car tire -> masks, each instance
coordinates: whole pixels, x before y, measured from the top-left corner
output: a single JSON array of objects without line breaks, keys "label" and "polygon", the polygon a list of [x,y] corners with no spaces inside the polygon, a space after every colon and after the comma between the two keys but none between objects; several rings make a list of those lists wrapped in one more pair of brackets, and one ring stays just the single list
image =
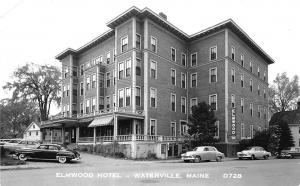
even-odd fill
[{"label": "car tire", "polygon": [[66,163],[67,162],[67,158],[63,156],[59,156],[58,159],[59,163]]},{"label": "car tire", "polygon": [[222,161],[222,157],[218,156],[216,158],[216,162],[221,162]]},{"label": "car tire", "polygon": [[239,156],[239,160],[242,160],[241,156],[240,158]]},{"label": "car tire", "polygon": [[197,156],[194,161],[195,163],[199,163],[201,161],[201,157],[199,156]]},{"label": "car tire", "polygon": [[184,163],[188,163],[190,161],[188,160],[184,160]]},{"label": "car tire", "polygon": [[251,160],[255,160],[255,157],[252,153],[251,158]]},{"label": "car tire", "polygon": [[19,154],[19,157],[18,155],[19,160],[24,161],[25,161],[29,158],[24,154]]}]

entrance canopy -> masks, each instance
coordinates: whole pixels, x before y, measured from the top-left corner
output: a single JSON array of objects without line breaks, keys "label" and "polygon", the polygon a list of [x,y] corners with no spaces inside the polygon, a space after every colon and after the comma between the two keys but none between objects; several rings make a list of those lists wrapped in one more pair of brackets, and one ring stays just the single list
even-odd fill
[{"label": "entrance canopy", "polygon": [[95,127],[102,126],[113,125],[112,120],[113,120],[113,116],[106,116],[104,117],[99,117],[94,119],[88,126],[89,127]]}]

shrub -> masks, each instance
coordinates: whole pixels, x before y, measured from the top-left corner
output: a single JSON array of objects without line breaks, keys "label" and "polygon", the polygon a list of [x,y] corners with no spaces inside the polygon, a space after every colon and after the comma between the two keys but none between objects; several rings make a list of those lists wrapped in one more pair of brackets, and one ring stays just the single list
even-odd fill
[{"label": "shrub", "polygon": [[114,155],[116,158],[125,158],[125,157],[124,153],[120,152],[115,152]]},{"label": "shrub", "polygon": [[239,142],[239,150],[241,151],[247,148],[248,147],[255,145],[253,144],[253,140],[249,139],[244,139],[240,141]]},{"label": "shrub", "polygon": [[148,159],[158,159],[155,153],[153,153],[150,151],[148,151],[147,158]]}]

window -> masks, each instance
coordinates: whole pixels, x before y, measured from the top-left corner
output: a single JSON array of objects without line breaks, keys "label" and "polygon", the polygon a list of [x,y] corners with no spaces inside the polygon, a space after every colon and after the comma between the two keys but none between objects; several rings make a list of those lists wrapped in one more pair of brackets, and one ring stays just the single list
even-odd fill
[{"label": "window", "polygon": [[131,89],[129,88],[124,89],[126,90],[126,104],[125,102],[126,106],[130,106],[131,96]]},{"label": "window", "polygon": [[136,35],[136,48],[141,49],[141,35],[137,34]]},{"label": "window", "polygon": [[84,113],[83,104],[84,103],[80,103],[80,114],[83,114]]},{"label": "window", "polygon": [[86,110],[85,108],[86,112],[84,113],[89,114],[90,110],[90,100],[86,100]]},{"label": "window", "polygon": [[215,67],[216,68],[211,68],[209,72],[210,76],[210,81],[208,82],[213,83],[217,82],[217,68]]},{"label": "window", "polygon": [[176,49],[175,48],[171,48],[171,59],[172,61],[176,61]]},{"label": "window", "polygon": [[99,110],[103,110],[104,108],[104,98],[103,97],[99,97]]},{"label": "window", "polygon": [[188,128],[187,123],[184,121],[180,121],[180,134],[183,135],[187,134]]},{"label": "window", "polygon": [[191,74],[191,87],[196,87],[197,85],[197,73],[193,73],[195,74]]},{"label": "window", "polygon": [[126,77],[129,77],[131,74],[131,60],[129,59],[130,60],[126,60]]},{"label": "window", "polygon": [[82,96],[84,92],[83,93],[84,89],[83,90],[84,85],[82,81],[80,84],[80,95]]},{"label": "window", "polygon": [[124,105],[124,89],[120,89],[119,92],[119,107],[123,107]]},{"label": "window", "polygon": [[96,106],[96,99],[94,98],[92,98],[92,104],[91,111],[92,113],[95,112]]},{"label": "window", "polygon": [[250,103],[250,115],[253,116],[253,103]]},{"label": "window", "polygon": [[31,132],[29,132],[30,137],[31,136]]},{"label": "window", "polygon": [[63,97],[65,97],[66,88],[67,87],[63,86]]},{"label": "window", "polygon": [[153,37],[151,37],[151,51],[153,52],[157,52],[157,39]]},{"label": "window", "polygon": [[241,122],[241,139],[245,138],[245,128],[243,127],[245,127],[243,122],[242,124]]},{"label": "window", "polygon": [[217,95],[215,94],[211,95],[209,97],[209,103],[211,107],[212,110],[217,110]]},{"label": "window", "polygon": [[186,114],[186,97],[181,97],[181,113]]},{"label": "window", "polygon": [[241,87],[244,87],[244,74],[241,74]]},{"label": "window", "polygon": [[258,93],[258,97],[260,94],[260,86],[258,84],[258,90],[257,88]]},{"label": "window", "polygon": [[158,91],[154,88],[150,88],[150,102],[151,102],[150,106],[152,107],[156,107],[157,92]]},{"label": "window", "polygon": [[251,79],[250,82],[250,90],[252,93],[253,89],[253,85],[251,84],[253,84]]},{"label": "window", "polygon": [[156,135],[156,120],[154,119],[150,119],[150,135]]},{"label": "window", "polygon": [[73,86],[73,92],[72,90],[73,96],[77,96],[78,91],[78,87],[77,84],[74,83]]},{"label": "window", "polygon": [[262,106],[258,105],[258,109],[257,114],[258,112],[258,118],[261,118],[261,107]]},{"label": "window", "polygon": [[138,106],[141,106],[141,88],[140,87],[136,87],[136,99],[135,97],[136,101],[136,105]]},{"label": "window", "polygon": [[92,88],[96,88],[96,74],[93,74],[92,77]]},{"label": "window", "polygon": [[182,53],[181,56],[181,64],[184,66],[186,66],[186,54]]},{"label": "window", "polygon": [[244,68],[244,56],[245,55],[241,54],[241,64]]},{"label": "window", "polygon": [[108,95],[106,98],[106,108],[109,109],[110,107],[110,97]]},{"label": "window", "polygon": [[111,52],[107,52],[106,57],[106,63],[109,64],[110,62],[111,56]]},{"label": "window", "polygon": [[141,76],[141,59],[137,58],[136,59],[136,74],[137,76]]},{"label": "window", "polygon": [[37,136],[39,132],[37,130],[36,132],[36,136]]},{"label": "window", "polygon": [[90,76],[87,76],[86,81],[86,90],[89,90],[90,88]]},{"label": "window", "polygon": [[241,113],[244,113],[244,98],[241,98]]},{"label": "window", "polygon": [[231,107],[234,108],[235,108],[235,95],[233,93],[231,96]]},{"label": "window", "polygon": [[66,95],[68,98],[70,90],[70,85],[68,83],[67,88]]},{"label": "window", "polygon": [[113,106],[116,107],[116,101],[117,103],[116,95],[117,94],[113,94]]},{"label": "window", "polygon": [[181,73],[181,88],[184,88],[185,90],[186,86],[186,74],[185,73]]},{"label": "window", "polygon": [[190,112],[192,113],[192,108],[193,106],[197,106],[198,102],[197,104],[197,98],[194,98],[190,99],[190,110],[191,108]]},{"label": "window", "polygon": [[193,53],[192,55],[191,53],[191,66],[196,66],[197,62],[197,53]]},{"label": "window", "polygon": [[217,58],[217,46],[213,46],[215,47],[211,47],[210,50],[210,60],[216,60]]},{"label": "window", "polygon": [[260,77],[260,68],[258,66],[258,73],[257,71],[258,74],[259,79]]},{"label": "window", "polygon": [[66,110],[68,116],[69,116],[70,110],[70,105],[68,104],[66,108],[67,108],[67,112]]},{"label": "window", "polygon": [[171,122],[171,136],[176,136],[176,123],[175,122]]},{"label": "window", "polygon": [[114,71],[113,83],[115,86],[116,82],[117,74],[117,70],[115,68],[114,70],[113,73]]},{"label": "window", "polygon": [[171,94],[171,111],[175,111],[176,113],[176,95],[175,94]]},{"label": "window", "polygon": [[264,71],[264,81],[266,81],[266,71]]},{"label": "window", "polygon": [[84,65],[82,65],[84,64],[80,65],[80,75],[83,76],[84,74]]},{"label": "window", "polygon": [[251,73],[253,69],[252,64],[251,60],[249,64],[250,68]]},{"label": "window", "polygon": [[72,75],[75,77],[77,77],[77,67],[75,66],[73,67],[73,71]]},{"label": "window", "polygon": [[253,125],[250,125],[250,137],[252,140],[253,136]]},{"label": "window", "polygon": [[150,67],[151,69],[151,78],[156,79],[157,77],[157,63],[155,61],[151,61]]},{"label": "window", "polygon": [[128,37],[125,37],[121,39],[121,52],[125,52],[128,48]]},{"label": "window", "polygon": [[214,137],[217,138],[219,138],[219,121],[216,121],[215,124],[216,128]]},{"label": "window", "polygon": [[264,88],[264,98],[266,98],[266,92]]},{"label": "window", "polygon": [[119,65],[119,79],[123,79],[124,75],[124,62],[120,62]]},{"label": "window", "polygon": [[116,49],[114,49],[113,52],[113,61],[115,62],[116,61],[116,57],[117,53],[116,54]]},{"label": "window", "polygon": [[266,114],[266,108],[264,108],[264,120],[268,119],[267,118],[266,116],[267,112]]},{"label": "window", "polygon": [[231,59],[234,60],[235,60],[235,47],[231,47]]},{"label": "window", "polygon": [[235,81],[235,69],[233,67],[231,71],[231,76],[232,78],[231,77],[233,84]]},{"label": "window", "polygon": [[64,77],[65,79],[68,78],[69,69],[67,68],[65,68]]},{"label": "window", "polygon": [[106,75],[106,87],[110,87],[110,72],[107,72]]},{"label": "window", "polygon": [[175,69],[171,69],[171,83],[172,85],[176,85],[176,70]]}]

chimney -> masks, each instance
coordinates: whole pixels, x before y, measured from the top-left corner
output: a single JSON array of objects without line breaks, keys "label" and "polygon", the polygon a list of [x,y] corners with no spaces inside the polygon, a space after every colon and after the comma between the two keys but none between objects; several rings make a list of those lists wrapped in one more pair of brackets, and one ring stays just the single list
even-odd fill
[{"label": "chimney", "polygon": [[162,19],[167,20],[167,15],[166,15],[162,12],[160,12],[159,15]]}]

